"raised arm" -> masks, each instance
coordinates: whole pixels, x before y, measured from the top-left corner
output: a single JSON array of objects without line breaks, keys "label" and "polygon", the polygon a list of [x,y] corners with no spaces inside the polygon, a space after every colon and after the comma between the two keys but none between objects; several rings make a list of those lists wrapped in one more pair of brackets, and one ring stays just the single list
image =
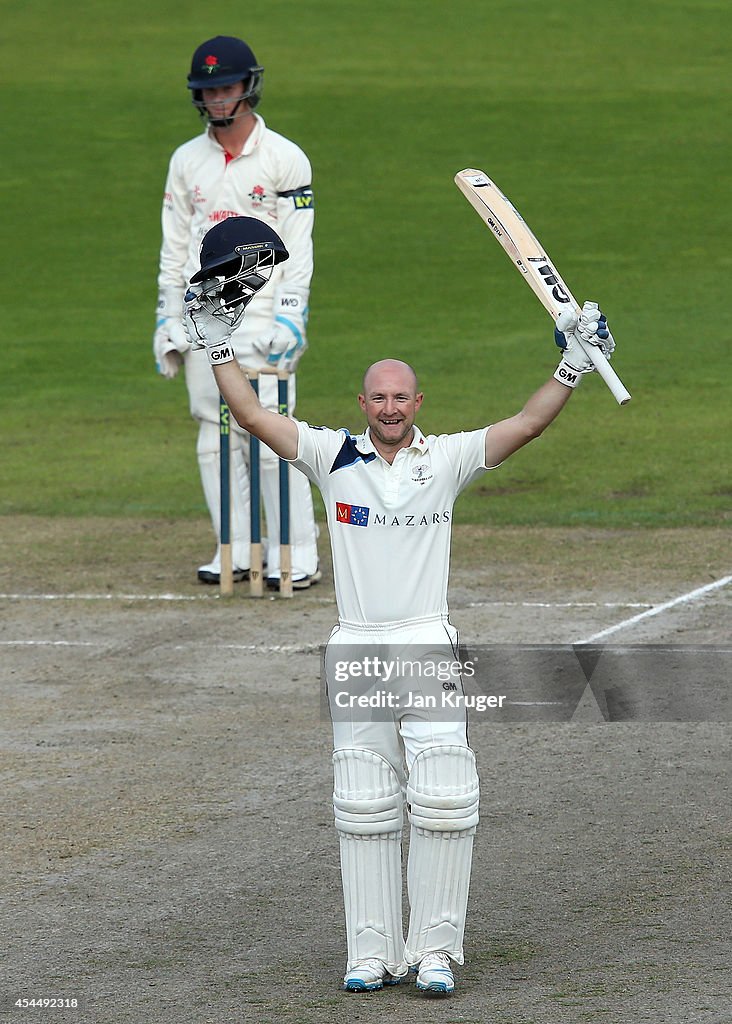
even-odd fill
[{"label": "raised arm", "polygon": [[556,323],[555,340],[562,352],[562,358],[552,378],[531,396],[522,410],[513,416],[493,424],[486,433],[486,466],[496,466],[530,441],[539,436],[561,411],[584,374],[594,371],[594,365],[583,352],[577,336],[585,343],[600,346],[606,357],[610,358],[615,344],[604,317],[596,303],[586,302],[579,320],[571,311],[561,314]]},{"label": "raised arm", "polygon": [[260,439],[285,460],[292,460],[297,457],[298,447],[298,431],[296,422],[290,417],[264,409],[244,373],[233,357],[230,345],[231,360],[217,363],[212,367],[219,389],[236,421],[241,427]]}]

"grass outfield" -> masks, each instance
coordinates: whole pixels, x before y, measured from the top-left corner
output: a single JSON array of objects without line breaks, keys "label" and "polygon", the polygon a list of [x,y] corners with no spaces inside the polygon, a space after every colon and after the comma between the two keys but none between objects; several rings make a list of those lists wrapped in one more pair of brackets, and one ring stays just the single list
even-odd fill
[{"label": "grass outfield", "polygon": [[2,52],[6,114],[3,170],[6,270],[3,308],[4,364],[0,388],[3,457],[0,513],[70,516],[195,517],[204,515],[184,384],[155,377],[151,352],[162,187],[170,151],[199,129],[184,83],[192,50],[202,39],[220,32],[245,36],[266,68],[263,114],[269,125],[298,141],[312,158],[317,201],[316,262],[308,352],[299,374],[299,415],[311,421],[355,427],[361,423],[354,397],[364,365],[389,353],[415,362],[427,397],[419,423],[426,432],[472,427],[515,412],[556,363],[549,318],[451,181],[462,166],[481,166],[510,194],[579,298],[599,298],[619,342],[615,365],[635,399],[621,411],[598,378],[586,381],[561,419],[543,438],[472,489],[459,506],[460,521],[493,524],[648,526],[720,525],[730,521],[730,331],[728,320],[730,209],[725,184],[732,154],[728,39],[732,33],[732,7],[724,0],[622,0],[591,8],[580,0],[533,3],[415,0],[361,3],[272,1],[251,17],[240,4],[144,4],[131,0],[63,7],[34,1],[5,12]]}]

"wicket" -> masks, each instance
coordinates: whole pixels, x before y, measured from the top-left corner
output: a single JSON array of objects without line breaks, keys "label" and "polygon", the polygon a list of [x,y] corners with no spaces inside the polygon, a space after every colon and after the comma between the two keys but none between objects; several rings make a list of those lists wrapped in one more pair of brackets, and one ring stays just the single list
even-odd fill
[{"label": "wicket", "polygon": [[220,394],[219,399],[220,474],[220,594],[227,597],[233,595],[233,575],[230,521],[231,496],[230,487],[230,413],[224,397]]},{"label": "wicket", "polygon": [[[264,579],[261,534],[261,464],[259,439],[250,434],[249,447],[250,502],[250,594],[254,597],[262,597],[264,593]],[[281,597],[291,598],[293,594],[291,564],[289,466],[285,460],[279,459],[279,514],[280,578],[279,593]],[[281,415],[288,415],[289,371],[270,368],[255,370],[244,368],[245,372],[255,393],[259,396],[259,379],[262,374],[277,375],[278,410]]]}]

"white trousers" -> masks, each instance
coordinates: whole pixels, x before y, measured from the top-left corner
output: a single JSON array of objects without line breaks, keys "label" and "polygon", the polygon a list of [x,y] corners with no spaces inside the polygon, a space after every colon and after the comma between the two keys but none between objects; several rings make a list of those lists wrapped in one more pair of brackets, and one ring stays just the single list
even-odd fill
[{"label": "white trousers", "polygon": [[[415,707],[416,697],[409,701],[408,693],[433,696],[441,706],[444,681],[428,676],[417,680],[414,673],[406,680],[402,677],[385,684],[394,697],[402,697],[399,707],[370,709],[354,708],[351,714],[337,704],[345,704],[344,687],[336,678],[336,663],[376,657],[395,663],[395,668],[417,657],[425,664],[432,658],[442,662],[457,662],[458,632],[445,617],[437,616],[433,619],[365,626],[342,622],[332,630],[326,650],[326,678],[333,725],[334,750],[346,747],[367,749],[378,754],[391,765],[404,789],[415,757],[429,747],[448,745],[468,746],[466,710]],[[362,687],[361,695],[377,693],[386,687],[376,679],[372,688]]]},{"label": "white trousers", "polygon": [[[456,630],[443,616],[435,619],[367,626],[341,622],[331,633],[325,656],[326,682],[334,736],[334,812],[339,835],[348,953],[347,972],[371,957],[380,958],[392,974],[401,975],[430,952],[443,951],[458,963],[464,962],[463,944],[474,835],[478,820],[478,781],[473,754],[468,745],[465,707],[444,702],[443,694],[462,693]],[[403,936],[401,915],[402,887],[401,838],[405,803],[411,823],[407,884],[410,916],[406,941]]]}]

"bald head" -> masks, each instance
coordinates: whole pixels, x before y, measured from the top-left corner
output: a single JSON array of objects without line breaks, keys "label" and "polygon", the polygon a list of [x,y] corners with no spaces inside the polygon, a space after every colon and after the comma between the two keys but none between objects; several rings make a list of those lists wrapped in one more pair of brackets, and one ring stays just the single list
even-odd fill
[{"label": "bald head", "polygon": [[400,390],[408,390],[414,397],[418,392],[418,383],[416,373],[410,365],[400,360],[392,359],[383,359],[371,365],[365,372],[362,386],[364,395],[368,396],[370,390],[382,391],[387,383]]},{"label": "bald head", "polygon": [[372,441],[380,455],[391,463],[398,450],[411,444],[414,433],[413,428],[415,416],[422,404],[423,396],[417,390],[418,384],[415,372],[409,364],[395,359],[385,359],[375,363],[368,368],[363,378],[363,392],[358,397],[360,407],[366,416]]}]

